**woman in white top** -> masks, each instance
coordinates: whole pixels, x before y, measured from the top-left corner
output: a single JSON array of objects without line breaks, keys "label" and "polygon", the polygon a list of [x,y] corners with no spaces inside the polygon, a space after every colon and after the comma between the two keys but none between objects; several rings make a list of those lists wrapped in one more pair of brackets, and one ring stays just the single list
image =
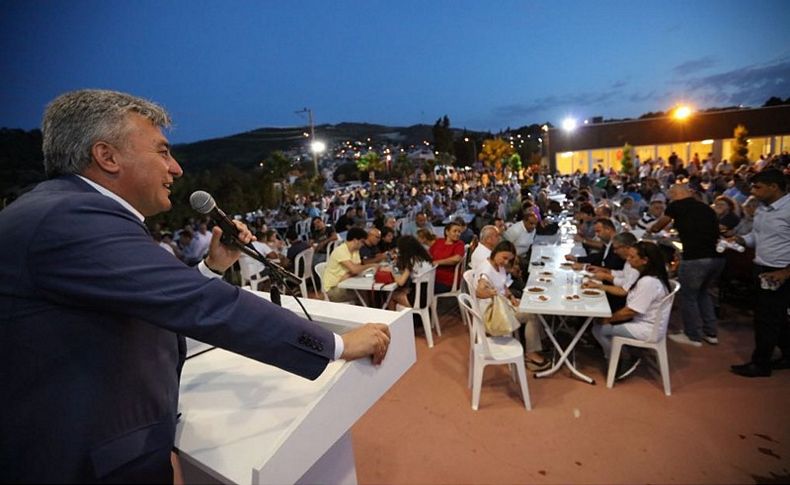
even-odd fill
[{"label": "woman in white top", "polygon": [[[512,263],[515,257],[516,249],[513,243],[507,240],[503,240],[494,247],[488,259],[484,260],[475,270],[474,280],[476,285],[475,292],[481,314],[485,314],[485,311],[492,302],[492,297],[498,294],[506,297],[516,308],[519,302],[510,292],[508,288],[508,268]],[[547,369],[551,364],[539,353],[542,349],[540,325],[534,316],[526,313],[517,313],[517,319],[525,325],[519,329],[519,336],[525,348],[525,359],[531,371]]]},{"label": "woman in white top", "polygon": [[[611,349],[613,336],[620,336],[642,340],[647,340],[652,335],[653,325],[657,322],[661,307],[661,300],[669,293],[670,289],[665,260],[662,252],[657,245],[651,242],[641,241],[631,248],[628,258],[628,263],[641,274],[627,293],[626,306],[614,312],[611,318],[605,319],[593,327],[593,334],[604,350],[604,355],[608,362]],[[632,374],[641,360],[622,359],[624,371],[617,374],[619,379]]]}]

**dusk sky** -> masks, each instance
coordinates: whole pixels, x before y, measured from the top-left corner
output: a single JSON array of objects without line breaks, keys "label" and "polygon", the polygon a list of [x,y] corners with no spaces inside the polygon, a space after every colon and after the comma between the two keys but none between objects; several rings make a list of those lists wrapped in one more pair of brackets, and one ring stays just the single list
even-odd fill
[{"label": "dusk sky", "polygon": [[405,126],[433,122],[447,113],[453,127],[492,131],[548,121],[558,125],[564,117],[634,118],[648,111],[662,111],[683,100],[699,108],[734,105],[759,106],[770,96],[790,97],[790,1],[766,1],[439,1],[146,1],[5,0],[0,5],[0,127],[37,129],[45,105],[61,92],[82,88],[100,88],[124,91],[154,100],[168,109],[175,122],[169,138],[178,143],[218,137],[263,127],[305,125],[307,117],[294,113],[305,107],[313,109],[317,124],[351,121]]}]

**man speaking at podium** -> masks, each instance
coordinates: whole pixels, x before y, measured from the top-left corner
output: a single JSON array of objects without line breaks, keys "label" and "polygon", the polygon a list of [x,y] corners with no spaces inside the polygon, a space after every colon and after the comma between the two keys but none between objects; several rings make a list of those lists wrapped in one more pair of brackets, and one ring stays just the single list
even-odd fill
[{"label": "man speaking at podium", "polygon": [[[187,267],[155,243],[143,223],[144,218],[170,209],[171,184],[183,174],[161,130],[171,122],[165,110],[150,102],[116,91],[84,90],[64,94],[48,105],[42,124],[44,161],[48,179],[0,212],[0,456],[0,482],[172,482],[171,452],[175,434],[180,366],[184,355],[182,334],[283,369],[312,380],[320,375],[331,359],[371,357],[377,365],[385,356],[390,337],[386,325],[368,324],[341,337],[221,280],[219,276],[238,259],[239,250],[220,244],[221,229],[214,228],[208,257],[196,268]],[[239,240],[246,244],[253,239],[247,228],[238,222]]]}]

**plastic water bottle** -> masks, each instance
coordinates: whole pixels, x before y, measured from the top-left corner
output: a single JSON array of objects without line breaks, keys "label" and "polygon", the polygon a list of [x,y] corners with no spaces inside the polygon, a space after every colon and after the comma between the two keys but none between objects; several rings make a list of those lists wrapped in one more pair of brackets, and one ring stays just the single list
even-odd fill
[{"label": "plastic water bottle", "polygon": [[716,247],[716,251],[719,253],[723,253],[727,249],[734,250],[741,253],[745,251],[745,247],[735,242],[731,242],[724,239],[720,239]]}]

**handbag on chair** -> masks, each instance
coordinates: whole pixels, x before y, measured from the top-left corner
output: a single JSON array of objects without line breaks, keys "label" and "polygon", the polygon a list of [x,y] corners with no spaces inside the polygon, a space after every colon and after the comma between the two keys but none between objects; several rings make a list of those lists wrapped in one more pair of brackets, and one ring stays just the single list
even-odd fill
[{"label": "handbag on chair", "polygon": [[486,310],[483,316],[486,332],[492,336],[505,336],[510,334],[519,328],[520,324],[516,316],[516,311],[507,299],[503,296],[499,294],[493,297],[492,302]]}]

